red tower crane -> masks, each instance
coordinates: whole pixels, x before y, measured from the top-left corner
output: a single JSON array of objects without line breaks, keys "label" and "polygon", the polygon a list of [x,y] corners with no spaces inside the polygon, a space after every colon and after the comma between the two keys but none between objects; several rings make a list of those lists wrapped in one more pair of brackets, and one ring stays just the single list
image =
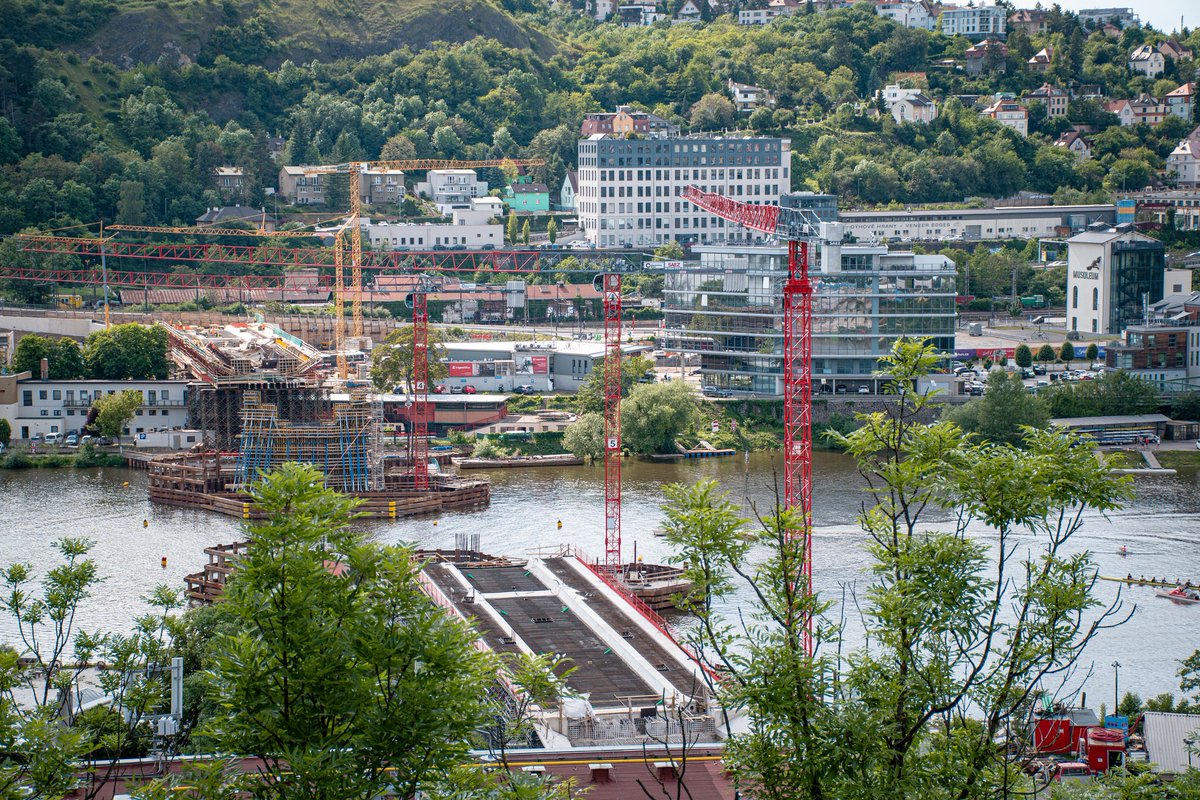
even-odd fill
[{"label": "red tower crane", "polygon": [[[683,197],[708,212],[752,230],[772,235],[786,242],[788,250],[787,275],[782,291],[784,384],[784,468],[785,486],[784,507],[799,513],[799,529],[790,531],[790,536],[802,538],[803,556],[799,578],[806,593],[811,593],[812,561],[812,311],[813,286],[809,276],[809,243],[818,237],[818,221],[811,212],[771,205],[752,205],[689,186],[683,190]],[[808,655],[813,653],[812,615],[805,620],[805,648]]]}]

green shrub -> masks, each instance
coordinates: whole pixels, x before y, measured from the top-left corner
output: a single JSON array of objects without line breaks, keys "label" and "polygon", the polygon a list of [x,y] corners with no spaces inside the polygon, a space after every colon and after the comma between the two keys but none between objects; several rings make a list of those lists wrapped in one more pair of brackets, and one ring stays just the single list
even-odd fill
[{"label": "green shrub", "polygon": [[30,457],[26,454],[22,452],[11,452],[4,458],[3,467],[6,469],[27,469],[34,466]]}]

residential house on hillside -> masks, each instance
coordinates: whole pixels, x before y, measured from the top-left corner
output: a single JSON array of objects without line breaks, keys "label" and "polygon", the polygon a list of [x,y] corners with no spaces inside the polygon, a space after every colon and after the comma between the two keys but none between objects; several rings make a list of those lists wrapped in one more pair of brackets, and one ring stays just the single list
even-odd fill
[{"label": "residential house on hillside", "polygon": [[759,107],[768,106],[774,106],[775,102],[773,95],[767,90],[761,87],[744,84],[729,80],[726,85],[732,96],[733,102],[739,113],[750,113]]},{"label": "residential house on hillside", "polygon": [[983,116],[990,117],[1002,125],[1010,128],[1023,136],[1028,136],[1028,112],[1026,108],[1014,99],[999,99],[979,113]]},{"label": "residential house on hillside", "polygon": [[938,11],[935,4],[924,0],[916,2],[912,0],[875,0],[875,9],[877,14],[887,17],[907,28],[922,29],[932,32],[936,30],[938,21]]},{"label": "residential house on hillside", "polygon": [[246,225],[255,230],[262,230],[270,232],[275,230],[275,220],[267,216],[264,209],[236,205],[205,209],[205,213],[195,219],[196,227],[226,227],[234,223]]},{"label": "residential house on hillside", "polygon": [[925,95],[920,89],[902,87],[897,84],[892,84],[887,86],[881,91],[880,95],[888,109],[897,123],[908,122],[927,124],[937,118],[937,108],[933,101]]},{"label": "residential house on hillside", "polygon": [[282,137],[267,135],[266,142],[268,156],[272,162],[277,162],[286,144],[286,140]]},{"label": "residential house on hillside", "polygon": [[946,5],[942,7],[940,18],[942,34],[949,36],[961,35],[974,40],[982,40],[994,37],[1004,37],[1006,33],[1007,12],[1005,8],[997,5],[976,5],[969,3],[963,6]]},{"label": "residential house on hillside", "polygon": [[545,213],[549,211],[549,190],[545,184],[533,182],[530,176],[518,176],[515,182],[506,189],[504,201],[511,211],[521,213]]},{"label": "residential house on hillside", "polygon": [[490,190],[487,181],[480,181],[474,170],[468,169],[444,169],[442,170],[429,170],[425,181],[416,184],[415,189],[416,193],[433,201],[441,213],[447,214],[456,209],[470,208],[472,199],[485,197]]},{"label": "residential house on hillside", "polygon": [[244,186],[245,177],[242,169],[235,166],[218,166],[216,170],[216,188],[224,198],[231,199],[240,195]]},{"label": "residential house on hillside", "polygon": [[985,40],[967,49],[965,53],[965,69],[968,74],[977,75],[987,72],[1005,72],[1008,49],[1006,44],[996,39],[985,39]]},{"label": "residential house on hillside", "polygon": [[617,11],[617,3],[613,0],[587,0],[587,8],[593,18],[599,21],[605,21]]},{"label": "residential house on hillside", "polygon": [[1067,115],[1069,96],[1066,91],[1050,84],[1046,83],[1026,95],[1026,101],[1040,100],[1045,107],[1048,119]]},{"label": "residential house on hillside", "polygon": [[1200,126],[1190,133],[1188,137],[1179,144],[1166,159],[1166,170],[1169,176],[1174,174],[1176,185],[1181,186],[1193,187],[1200,186]]},{"label": "residential house on hillside", "polygon": [[1147,44],[1136,48],[1129,54],[1128,65],[1130,70],[1151,78],[1161,76],[1165,68],[1165,60],[1162,54],[1153,45]]},{"label": "residential house on hillside", "polygon": [[676,13],[673,22],[679,23],[692,22],[701,22],[703,18],[700,3],[708,0],[685,0]]},{"label": "residential house on hillside", "polygon": [[588,113],[581,126],[581,137],[586,138],[596,134],[605,134],[620,135],[637,134],[653,137],[669,137],[678,136],[680,132],[679,127],[656,115],[633,109],[627,105],[620,105],[615,112]]},{"label": "residential house on hillside", "polygon": [[1195,82],[1189,82],[1180,86],[1165,96],[1164,101],[1170,113],[1191,122],[1195,102],[1196,86]]},{"label": "residential house on hillside", "polygon": [[739,10],[739,24],[750,25],[767,24],[781,16],[788,16],[802,12],[806,5],[800,0],[769,0],[765,7]]},{"label": "residential house on hillside", "polygon": [[360,177],[360,199],[363,204],[374,204],[397,203],[405,196],[404,179],[404,172],[396,169],[367,169]]},{"label": "residential house on hillside", "polygon": [[1080,84],[1072,89],[1071,95],[1075,99],[1104,100],[1105,94],[1101,86],[1097,84]]},{"label": "residential house on hillside", "polygon": [[1028,37],[1045,36],[1048,32],[1047,21],[1048,13],[1040,9],[1020,9],[1008,17],[1008,29],[1013,30],[1021,29]]},{"label": "residential house on hillside", "polygon": [[910,122],[921,124],[929,124],[937,118],[937,107],[933,100],[918,91],[914,94],[908,95],[900,99],[889,107],[897,123]]},{"label": "residential house on hillside", "polygon": [[1045,47],[1040,50],[1033,56],[1027,60],[1027,69],[1034,73],[1043,74],[1051,68],[1053,60],[1053,48],[1049,47]]},{"label": "residential house on hillside", "polygon": [[1168,39],[1158,45],[1158,50],[1164,57],[1174,61],[1187,60],[1191,60],[1195,57],[1193,50],[1172,39]]},{"label": "residential house on hillside", "polygon": [[1122,34],[1122,29],[1119,27],[1111,23],[1106,23],[1100,28],[1100,32],[1106,37],[1112,39],[1119,39]]},{"label": "residential house on hillside", "polygon": [[627,27],[649,26],[660,19],[664,19],[668,16],[660,11],[656,0],[631,0],[618,5],[618,17],[622,26]]},{"label": "residential house on hillside", "polygon": [[1140,22],[1140,18],[1131,7],[1112,7],[1108,8],[1098,8],[1080,9],[1075,13],[1080,22],[1092,29],[1102,25],[1115,23],[1115,27],[1123,28],[1138,26]]},{"label": "residential house on hillside", "polygon": [[1084,136],[1077,131],[1072,130],[1064,132],[1054,143],[1054,146],[1063,148],[1071,152],[1081,160],[1090,160],[1092,156],[1092,149],[1090,144]]},{"label": "residential house on hillside", "polygon": [[1155,125],[1163,121],[1169,113],[1168,107],[1149,95],[1144,93],[1131,100],[1115,100],[1106,104],[1106,109],[1118,117],[1122,126],[1130,126],[1138,124]]},{"label": "residential house on hillside", "polygon": [[561,210],[578,211],[577,201],[578,191],[578,172],[570,170],[566,172],[559,196],[559,203]]},{"label": "residential house on hillside", "polygon": [[308,167],[302,166],[285,166],[280,169],[278,178],[279,182],[279,193],[287,198],[287,202],[294,205],[315,204],[324,204],[324,191],[323,180],[325,176],[320,174],[308,174]]}]

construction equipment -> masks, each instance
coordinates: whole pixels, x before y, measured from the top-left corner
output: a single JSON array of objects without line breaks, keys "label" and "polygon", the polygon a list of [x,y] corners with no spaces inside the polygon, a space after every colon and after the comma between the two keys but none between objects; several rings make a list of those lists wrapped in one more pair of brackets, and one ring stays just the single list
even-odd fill
[{"label": "construction equipment", "polygon": [[487,167],[543,166],[546,162],[540,159],[450,160],[419,159],[403,160],[354,161],[341,164],[308,167],[305,171],[308,175],[331,174],[346,174],[349,178],[349,213],[344,224],[336,233],[334,251],[334,308],[338,358],[338,376],[346,379],[346,365],[344,353],[344,323],[345,267],[349,265],[351,273],[350,293],[352,314],[352,337],[363,336],[362,300],[363,290],[362,273],[363,265],[362,234],[360,222],[361,206],[361,175],[370,170],[422,171],[444,169],[469,169]]},{"label": "construction equipment", "polygon": [[[683,190],[683,197],[702,209],[752,230],[772,235],[788,244],[787,276],[783,287],[784,409],[785,445],[784,450],[785,508],[799,513],[799,529],[788,533],[802,539],[803,557],[799,580],[803,592],[811,594],[812,564],[812,285],[809,275],[809,244],[820,237],[820,222],[811,211],[770,205],[752,205],[689,186]],[[813,651],[812,618],[810,613],[805,622],[805,650],[811,656]]]}]

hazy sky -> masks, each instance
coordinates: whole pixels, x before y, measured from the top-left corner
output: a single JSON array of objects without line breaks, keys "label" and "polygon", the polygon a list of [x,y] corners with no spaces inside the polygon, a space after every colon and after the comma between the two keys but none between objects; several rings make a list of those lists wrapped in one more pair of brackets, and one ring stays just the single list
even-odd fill
[{"label": "hazy sky", "polygon": [[[1170,32],[1179,28],[1181,15],[1186,27],[1194,28],[1200,25],[1200,5],[1194,0],[1057,0],[1064,9],[1123,7],[1133,8],[1143,21],[1160,30]],[[1015,5],[1019,7],[1032,7],[1034,3],[1027,0],[1018,0]],[[1053,5],[1054,0],[1042,0],[1043,8]]]}]

